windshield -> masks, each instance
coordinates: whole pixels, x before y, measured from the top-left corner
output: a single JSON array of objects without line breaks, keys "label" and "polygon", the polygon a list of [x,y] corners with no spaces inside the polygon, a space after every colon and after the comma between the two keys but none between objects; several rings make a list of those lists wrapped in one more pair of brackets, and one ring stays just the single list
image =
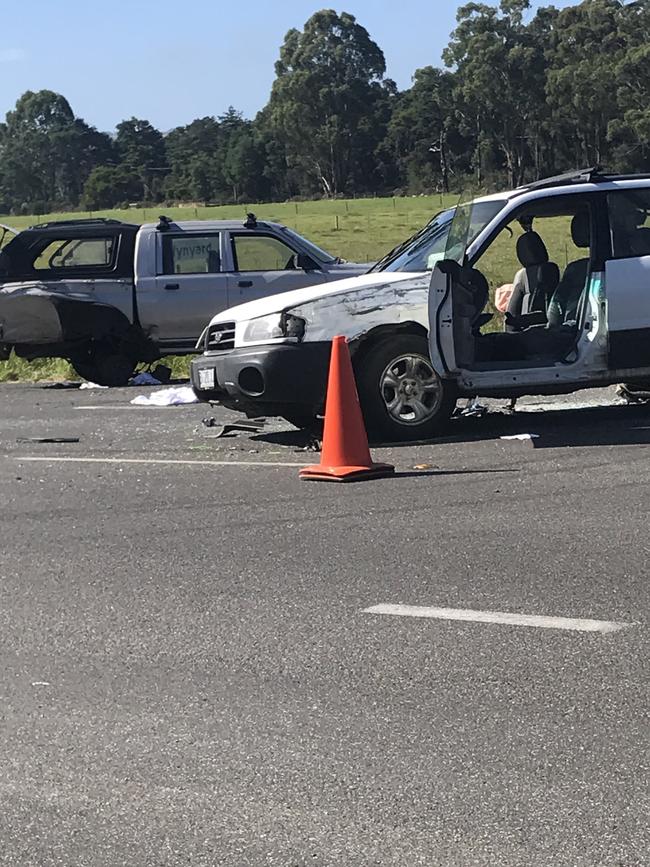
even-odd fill
[{"label": "windshield", "polygon": [[431,270],[435,267],[436,262],[444,258],[448,233],[454,213],[454,208],[441,212],[434,216],[423,228],[410,238],[393,249],[374,266],[370,271],[396,271],[419,272]]},{"label": "windshield", "polygon": [[283,227],[284,232],[290,236],[294,241],[298,241],[299,244],[307,248],[311,256],[320,262],[327,264],[335,264],[341,260],[328,253],[310,241],[287,227]]},{"label": "windshield", "polygon": [[463,201],[456,209],[448,235],[444,254],[441,258],[450,259],[463,266],[467,248],[506,204],[506,200],[470,201]]}]

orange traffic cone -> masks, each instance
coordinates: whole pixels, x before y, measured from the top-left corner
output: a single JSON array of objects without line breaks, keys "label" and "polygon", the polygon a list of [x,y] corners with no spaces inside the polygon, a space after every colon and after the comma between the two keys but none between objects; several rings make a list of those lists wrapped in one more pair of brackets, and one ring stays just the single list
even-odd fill
[{"label": "orange traffic cone", "polygon": [[300,479],[331,481],[353,481],[392,475],[395,468],[391,465],[372,462],[348,347],[345,337],[337,336],[333,338],[327,391],[323,441],[320,464],[306,467],[299,471]]}]

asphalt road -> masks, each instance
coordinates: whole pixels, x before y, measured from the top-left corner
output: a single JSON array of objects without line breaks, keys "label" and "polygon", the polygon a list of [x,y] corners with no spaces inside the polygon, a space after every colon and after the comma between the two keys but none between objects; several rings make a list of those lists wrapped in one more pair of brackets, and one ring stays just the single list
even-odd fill
[{"label": "asphalt road", "polygon": [[[200,420],[210,414],[220,423],[236,416],[201,406],[159,409],[130,407],[136,389],[86,391],[0,386],[0,717],[0,863],[22,867],[58,865],[266,865],[331,867],[496,865],[576,867],[647,865],[649,847],[647,654],[650,407],[610,406],[571,410],[582,401],[611,402],[612,391],[573,397],[509,417],[499,414],[456,420],[441,443],[375,449],[376,458],[395,462],[397,477],[345,486],[299,482],[296,466],[317,460],[291,426],[272,421],[258,434],[241,433],[218,439]],[[608,632],[364,613],[370,606],[398,604],[604,621],[624,627]],[[18,442],[47,436],[79,438],[71,443]],[[500,440],[502,434],[539,433],[529,442]]]}]

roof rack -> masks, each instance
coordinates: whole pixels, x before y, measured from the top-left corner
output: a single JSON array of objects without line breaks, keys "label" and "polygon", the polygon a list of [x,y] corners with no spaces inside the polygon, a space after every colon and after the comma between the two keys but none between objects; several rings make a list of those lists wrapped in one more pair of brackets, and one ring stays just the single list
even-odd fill
[{"label": "roof rack", "polygon": [[109,218],[98,217],[96,218],[84,218],[68,220],[57,220],[44,222],[30,226],[31,229],[39,229],[53,227],[96,225],[129,225],[120,220]]},{"label": "roof rack", "polygon": [[645,173],[617,174],[605,172],[601,166],[597,165],[592,167],[575,170],[520,186],[516,189],[524,191],[537,190],[555,186],[568,186],[577,184],[632,180],[650,179],[650,174]]},{"label": "roof rack", "polygon": [[555,176],[543,179],[527,184],[522,185],[516,189],[534,190],[541,189],[554,186],[584,183],[591,183],[608,178],[603,173],[601,167],[597,165],[589,168],[578,169]]}]

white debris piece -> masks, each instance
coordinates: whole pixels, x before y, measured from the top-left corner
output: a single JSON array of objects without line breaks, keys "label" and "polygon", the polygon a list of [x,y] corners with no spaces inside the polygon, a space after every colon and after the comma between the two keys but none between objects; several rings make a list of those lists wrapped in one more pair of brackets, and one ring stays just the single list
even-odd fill
[{"label": "white debris piece", "polygon": [[534,433],[519,433],[521,434],[507,435],[501,436],[499,439],[506,440],[528,441],[539,437],[539,435]]},{"label": "white debris piece", "polygon": [[78,388],[83,389],[108,388],[108,386],[100,385],[96,383],[90,382],[82,382]]},{"label": "white debris piece", "polygon": [[130,401],[131,405],[164,407],[165,406],[173,406],[198,403],[198,399],[190,386],[183,386],[181,387],[173,387],[153,392],[148,395],[140,395]]}]

